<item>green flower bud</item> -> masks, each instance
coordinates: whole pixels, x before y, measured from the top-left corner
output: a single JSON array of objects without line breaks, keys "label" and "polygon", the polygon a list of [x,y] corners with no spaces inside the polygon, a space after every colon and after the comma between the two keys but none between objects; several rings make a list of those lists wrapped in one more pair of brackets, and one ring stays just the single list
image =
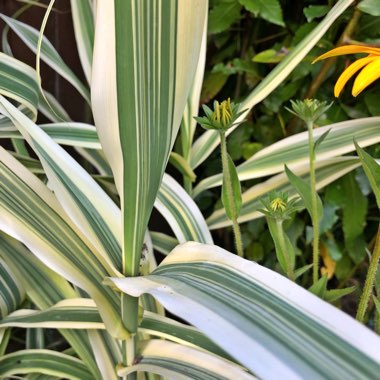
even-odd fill
[{"label": "green flower bud", "polygon": [[212,111],[208,106],[204,105],[202,107],[206,115],[207,116],[201,117],[193,117],[203,128],[208,129],[213,129],[221,131],[225,131],[233,126],[237,125],[239,123],[235,123],[238,117],[242,115],[246,110],[239,112],[239,105],[237,104],[231,103],[230,98],[219,103],[218,101],[214,101],[214,108]]},{"label": "green flower bud", "polygon": [[288,199],[288,194],[284,192],[272,192],[265,198],[260,200],[264,208],[258,210],[263,213],[268,217],[275,219],[279,219],[284,220],[290,218],[291,214],[297,211],[302,208],[300,205],[297,205],[298,199]]},{"label": "green flower bud", "polygon": [[298,100],[295,101],[291,100],[292,110],[286,107],[285,108],[290,112],[298,117],[306,123],[313,123],[324,113],[332,106],[333,102],[329,104],[325,101],[320,101],[316,99],[306,99],[302,101]]}]

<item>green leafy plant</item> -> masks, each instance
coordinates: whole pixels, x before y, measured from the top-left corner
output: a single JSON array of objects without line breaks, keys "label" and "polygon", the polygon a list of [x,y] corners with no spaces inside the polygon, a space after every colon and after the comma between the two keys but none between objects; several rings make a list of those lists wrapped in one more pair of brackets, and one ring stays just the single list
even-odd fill
[{"label": "green leafy plant", "polygon": [[[208,4],[202,0],[172,0],[163,2],[111,0],[72,0],[71,5],[75,35],[86,82],[82,83],[62,59],[51,43],[37,30],[14,18],[2,15],[3,20],[37,56],[72,84],[91,107],[94,124],[73,121],[52,94],[45,92],[41,73],[14,58],[8,43],[0,55],[0,137],[10,140],[13,145],[0,148],[0,273],[3,286],[0,290],[0,376],[52,376],[71,379],[164,378],[220,379],[287,378],[376,378],[380,368],[379,339],[372,331],[343,312],[272,270],[235,255],[215,245],[210,230],[233,223],[228,216],[228,207],[214,212],[206,221],[194,198],[205,190],[222,184],[223,173],[194,183],[194,170],[208,158],[219,143],[219,131],[205,131],[194,141],[195,123],[202,84],[206,51]],[[287,191],[290,204],[296,195],[284,171],[284,163],[301,178],[310,177],[307,133],[301,132],[270,145],[236,167],[237,176],[241,182],[271,176],[263,182],[248,185],[242,196],[242,207],[237,222],[250,221],[260,216],[262,195],[274,190]],[[315,139],[330,131],[315,154],[315,187],[321,189],[362,164],[356,156],[342,156],[354,151],[353,132],[361,148],[379,142],[379,117],[368,117],[329,125],[312,132]],[[353,1],[339,0],[324,17],[240,103],[241,112],[226,120],[216,114],[215,121],[229,127],[223,134],[221,144],[254,107],[280,86]],[[221,0],[210,3],[210,30],[224,29],[217,16],[229,9],[231,15],[248,10],[277,25],[284,25],[279,3],[272,0],[274,13],[258,2]],[[28,337],[47,336],[45,328],[60,332],[47,344],[31,337],[21,349],[11,353],[10,340],[19,329],[25,329]],[[179,131],[181,135],[174,160],[185,177],[183,187],[164,171]],[[154,206],[172,228],[173,236],[149,230],[148,222]],[[36,122],[39,112],[48,117],[52,123],[40,125]],[[157,266],[153,249],[168,256]],[[73,156],[62,145],[76,147],[78,154]],[[188,323],[181,322],[164,314],[166,310]],[[91,163],[97,171],[84,169],[84,163]],[[293,269],[284,259],[284,268]]]}]

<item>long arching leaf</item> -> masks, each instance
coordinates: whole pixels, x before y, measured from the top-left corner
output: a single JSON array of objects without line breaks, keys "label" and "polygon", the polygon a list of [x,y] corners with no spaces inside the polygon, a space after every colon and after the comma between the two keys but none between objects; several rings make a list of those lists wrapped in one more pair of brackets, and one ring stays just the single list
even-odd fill
[{"label": "long arching leaf", "polygon": [[[308,142],[307,132],[302,132],[284,139],[265,148],[237,167],[240,181],[263,177],[278,173],[283,172],[285,163],[292,171],[309,162]],[[339,156],[355,150],[353,139],[354,137],[363,147],[375,144],[380,141],[380,134],[378,133],[380,126],[380,116],[346,121],[333,124],[316,129],[312,132],[315,140],[328,131],[329,133],[318,148],[316,155],[317,161]],[[222,178],[221,175],[215,175],[200,182],[194,190],[194,196],[209,188],[221,185]]]},{"label": "long arching leaf", "polygon": [[236,359],[258,376],[265,379],[311,379],[342,378],[369,379],[377,377],[380,369],[379,337],[368,329],[343,312],[318,298],[298,285],[275,272],[250,261],[238,257],[218,247],[196,243],[187,243],[176,248],[150,276],[135,278],[110,278],[108,283],[133,296],[148,293],[153,295],[171,312],[186,320],[197,327]]}]

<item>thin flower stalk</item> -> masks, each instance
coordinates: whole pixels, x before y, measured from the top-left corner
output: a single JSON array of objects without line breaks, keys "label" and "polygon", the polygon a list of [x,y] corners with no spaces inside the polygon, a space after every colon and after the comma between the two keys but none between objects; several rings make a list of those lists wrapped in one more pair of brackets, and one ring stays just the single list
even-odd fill
[{"label": "thin flower stalk", "polygon": [[244,253],[240,229],[238,222],[238,218],[241,206],[241,193],[240,184],[234,163],[228,154],[225,132],[230,128],[236,125],[236,120],[244,111],[239,111],[239,105],[232,103],[229,98],[221,103],[215,101],[213,110],[205,105],[203,107],[206,116],[202,117],[194,117],[203,128],[215,130],[219,132],[221,143],[221,154],[223,174],[222,196],[222,200],[226,213],[227,217],[231,220],[234,234],[237,254],[243,258]]},{"label": "thin flower stalk", "polygon": [[363,292],[360,298],[356,318],[359,322],[363,322],[368,305],[372,292],[374,285],[376,273],[380,257],[380,224],[378,229],[374,248],[366,278],[364,287]]},{"label": "thin flower stalk", "polygon": [[317,146],[323,141],[327,134],[323,135],[315,143],[313,139],[313,132],[314,122],[331,107],[332,103],[328,104],[325,102],[321,102],[315,99],[306,99],[302,101],[291,101],[292,109],[286,109],[304,121],[307,127],[308,133],[309,162],[310,182],[310,197],[311,203],[309,211],[311,218],[313,229],[313,283],[315,284],[319,278],[319,223],[321,216],[318,207],[318,197],[316,187],[315,160]]},{"label": "thin flower stalk", "polygon": [[313,234],[313,283],[317,283],[319,276],[319,219],[317,207],[316,177],[315,174],[315,157],[314,153],[313,130],[313,122],[308,121],[307,125],[308,133],[309,159],[310,177],[311,200],[312,208],[311,206],[312,211],[311,220],[312,218]]}]

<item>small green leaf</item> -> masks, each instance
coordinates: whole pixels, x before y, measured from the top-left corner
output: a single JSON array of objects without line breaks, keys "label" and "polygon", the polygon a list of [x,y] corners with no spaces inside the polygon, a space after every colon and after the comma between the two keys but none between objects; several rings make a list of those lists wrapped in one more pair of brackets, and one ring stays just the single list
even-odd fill
[{"label": "small green leaf", "polygon": [[[311,192],[310,185],[306,181],[301,178],[297,176],[285,165],[285,171],[290,182],[295,188],[301,197],[311,217],[312,214],[312,209]],[[322,201],[317,193],[317,206],[318,220],[321,220],[323,216],[323,208]]]},{"label": "small green leaf", "polygon": [[321,143],[322,143],[329,133],[331,129],[329,129],[321,135],[314,143],[313,154],[315,155],[316,152]]},{"label": "small green leaf", "polygon": [[325,274],[315,283],[309,288],[309,291],[322,299],[324,299],[327,289],[327,274]]},{"label": "small green leaf", "polygon": [[313,19],[325,16],[328,12],[329,11],[329,7],[324,5],[309,5],[308,7],[304,8],[304,10],[303,11],[308,23],[312,21]]},{"label": "small green leaf", "polygon": [[360,159],[364,170],[367,177],[370,183],[372,189],[375,195],[377,204],[380,210],[380,166],[374,158],[373,158],[367,153],[354,141],[355,146]]},{"label": "small green leaf", "polygon": [[241,7],[236,0],[223,0],[216,3],[212,8],[209,13],[209,18],[208,29],[209,33],[219,33],[227,29],[240,18],[240,13]]},{"label": "small green leaf", "polygon": [[369,14],[373,16],[380,16],[380,4],[379,0],[362,0],[357,7],[360,10],[365,13]]},{"label": "small green leaf", "polygon": [[288,237],[283,230],[282,221],[269,217],[267,219],[270,232],[272,237],[275,244],[275,249],[277,258],[280,265],[283,271],[287,274],[292,273],[294,268],[295,262],[295,252],[293,247]]},{"label": "small green leaf", "polygon": [[294,272],[294,275],[295,279],[299,278],[301,276],[313,267],[313,264],[310,264],[306,265],[298,269]]},{"label": "small green leaf", "polygon": [[376,308],[377,313],[379,313],[380,315],[380,301],[374,296],[372,297]]},{"label": "small green leaf", "polygon": [[278,51],[273,49],[269,49],[261,52],[255,55],[252,59],[253,62],[264,63],[277,63],[281,61],[286,55],[285,52]]},{"label": "small green leaf", "polygon": [[233,200],[233,204],[231,206],[230,204],[227,191],[227,185],[224,176],[223,180],[222,193],[222,202],[225,209],[227,215],[229,219],[233,220],[237,218],[240,212],[242,202],[241,193],[241,188],[240,183],[235,166],[230,156],[227,154],[228,160],[228,168],[230,180],[231,180]]},{"label": "small green leaf", "polygon": [[345,296],[350,294],[355,291],[356,287],[357,286],[346,287],[348,288],[338,289],[328,290],[325,292],[324,299],[324,300],[331,303]]},{"label": "small green leaf", "polygon": [[279,1],[277,0],[239,0],[240,4],[241,4],[249,11],[253,13],[256,17],[260,17],[270,22],[281,26],[285,26],[283,19],[282,12]]}]

